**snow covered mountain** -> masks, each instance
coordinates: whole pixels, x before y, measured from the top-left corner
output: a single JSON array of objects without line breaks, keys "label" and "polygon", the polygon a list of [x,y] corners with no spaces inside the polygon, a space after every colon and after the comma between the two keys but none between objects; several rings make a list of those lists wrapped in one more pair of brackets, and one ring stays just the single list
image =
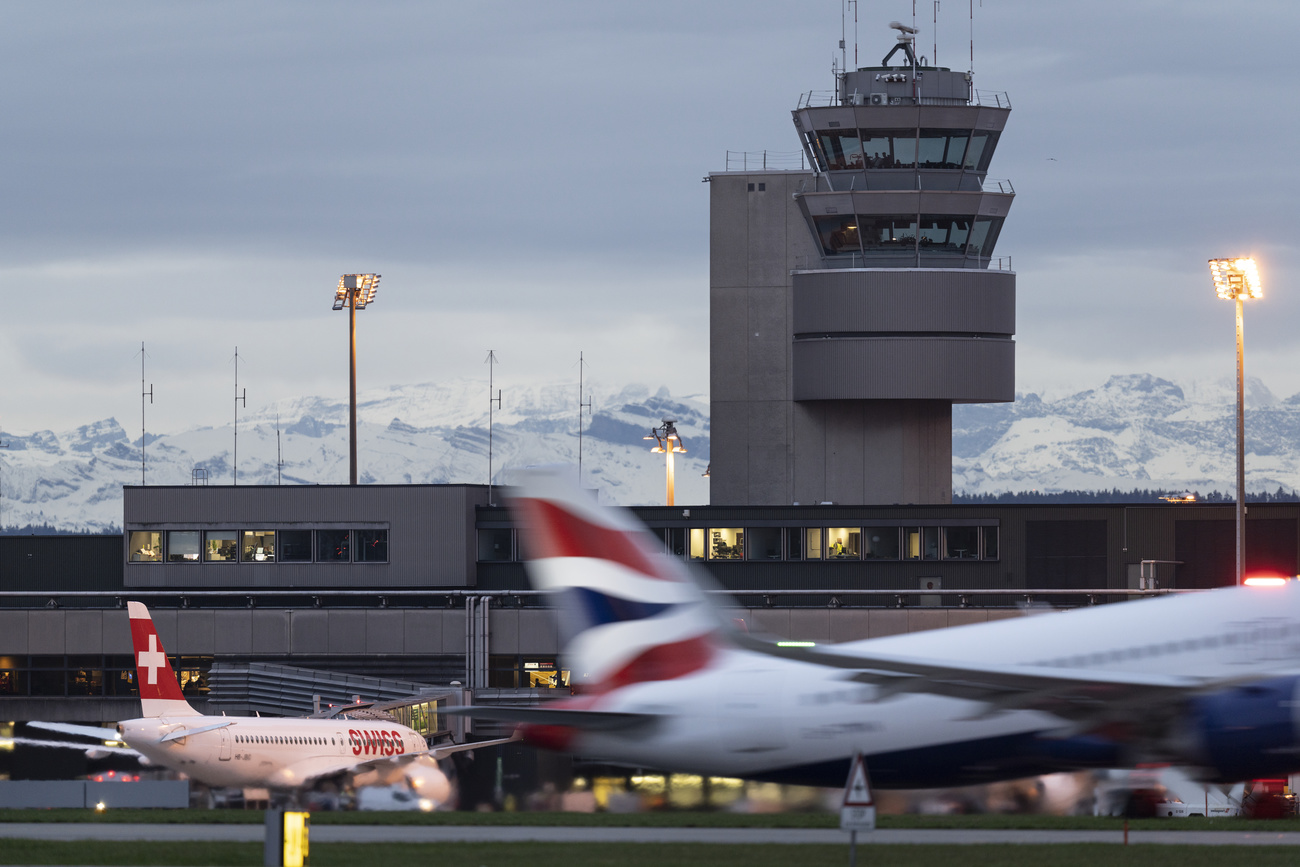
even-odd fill
[{"label": "snow covered mountain", "polygon": [[[1144,374],[1113,376],[1103,386],[1046,402],[1035,394],[1019,394],[1013,404],[966,405],[953,408],[953,491],[971,494],[1027,490],[1047,491],[1152,488],[1235,491],[1236,431],[1236,381],[1192,384],[1187,391],[1169,381]],[[1252,492],[1300,489],[1300,394],[1279,401],[1258,379],[1248,379],[1246,393],[1247,490]]]},{"label": "snow covered mountain", "polygon": [[[237,445],[239,484],[277,484],[277,415],[279,428],[280,480],[283,484],[346,484],[348,472],[347,402],[309,397],[274,405],[240,420],[236,444],[233,425],[197,428],[147,439],[146,480],[149,485],[189,485],[196,467],[206,470],[211,484],[231,484]],[[122,486],[141,483],[140,439],[129,436],[116,419],[105,419],[66,432],[39,431],[28,436],[0,433],[9,448],[0,453],[0,526],[49,525],[93,531],[122,525]],[[475,380],[402,386],[360,395],[358,410],[359,481],[363,483],[486,483],[488,478],[488,404],[483,383]],[[688,453],[676,456],[676,499],[684,503],[708,503],[709,423],[706,397],[673,398],[664,388],[652,394],[645,386],[631,386],[619,392],[593,393],[591,415],[585,420],[582,447],[584,478],[609,502],[628,505],[662,503],[666,476],[663,456],[651,453],[643,437],[664,418],[675,418]],[[576,388],[515,389],[492,418],[492,468],[498,482],[507,468],[542,463],[576,463],[578,458],[578,417]]]},{"label": "snow covered mountain", "polygon": [[[953,491],[960,493],[1158,488],[1232,492],[1235,478],[1235,382],[1190,384],[1186,390],[1169,381],[1140,374],[1113,377],[1102,386],[1050,401],[1028,392],[1011,404],[959,405],[953,411]],[[62,432],[40,431],[24,436],[0,432],[10,448],[0,451],[0,527],[50,524],[65,529],[101,530],[122,523],[121,486],[140,483],[140,442],[112,418]],[[486,483],[488,472],[488,411],[482,381],[467,380],[403,386],[363,394],[359,408],[360,464],[362,483]],[[677,397],[639,385],[616,391],[595,391],[582,442],[584,476],[608,502],[631,505],[661,503],[664,495],[664,458],[649,452],[644,436],[665,417],[674,418],[690,452],[677,458],[676,497],[680,503],[708,503],[709,424],[707,396]],[[307,397],[270,406],[241,420],[237,439],[240,484],[276,484],[277,413],[282,484],[345,483],[347,476],[346,402]],[[516,388],[493,418],[492,463],[498,482],[507,468],[537,463],[576,462],[578,445],[574,387]],[[1300,488],[1300,394],[1280,401],[1258,380],[1249,380],[1247,398],[1247,487],[1252,491]],[[147,482],[160,485],[190,485],[194,467],[204,467],[213,484],[230,484],[235,454],[234,430],[230,425],[148,437]]]}]

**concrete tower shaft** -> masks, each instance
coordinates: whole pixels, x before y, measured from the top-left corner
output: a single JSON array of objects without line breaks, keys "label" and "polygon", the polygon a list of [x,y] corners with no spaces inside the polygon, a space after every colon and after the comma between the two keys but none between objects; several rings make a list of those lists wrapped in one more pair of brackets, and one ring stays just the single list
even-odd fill
[{"label": "concrete tower shaft", "polygon": [[843,73],[831,98],[802,97],[792,116],[812,172],[711,173],[711,499],[715,504],[854,503],[939,503],[951,501],[951,405],[956,402],[1006,402],[1014,398],[1015,275],[993,249],[1015,194],[1009,182],[988,179],[988,168],[1011,108],[1005,95],[976,92],[969,74],[918,65],[908,50],[901,66],[882,65]]}]

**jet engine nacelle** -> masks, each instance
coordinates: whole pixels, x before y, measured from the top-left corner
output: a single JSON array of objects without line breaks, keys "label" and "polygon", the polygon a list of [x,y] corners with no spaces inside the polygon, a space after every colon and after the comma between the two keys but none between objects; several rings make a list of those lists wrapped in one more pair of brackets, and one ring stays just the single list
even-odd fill
[{"label": "jet engine nacelle", "polygon": [[1287,677],[1262,681],[1198,697],[1192,701],[1189,718],[1193,757],[1201,766],[1208,781],[1229,782],[1283,776],[1300,771],[1300,677]]},{"label": "jet engine nacelle", "polygon": [[403,769],[406,783],[413,792],[421,798],[427,799],[437,804],[446,803],[451,797],[451,784],[447,776],[432,759],[420,758],[411,762]]}]

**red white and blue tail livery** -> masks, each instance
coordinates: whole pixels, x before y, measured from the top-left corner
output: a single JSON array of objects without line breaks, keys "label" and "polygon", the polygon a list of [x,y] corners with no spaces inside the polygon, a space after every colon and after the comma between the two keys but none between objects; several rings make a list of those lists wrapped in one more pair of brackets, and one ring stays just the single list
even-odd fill
[{"label": "red white and blue tail livery", "polygon": [[684,562],[662,552],[662,544],[625,511],[600,509],[565,470],[532,470],[522,473],[514,501],[534,586],[556,592],[566,664],[587,693],[536,708],[467,708],[476,717],[523,723],[524,736],[538,743],[629,766],[839,787],[855,752],[862,752],[878,789],[950,786],[1087,768],[1116,768],[1151,761],[1187,765],[1202,779],[1228,782],[1300,772],[1300,582],[1273,588],[1231,588],[810,648],[784,648],[728,626],[733,621],[715,612]]},{"label": "red white and blue tail livery", "polygon": [[715,613],[680,560],[668,557],[651,543],[643,526],[624,512],[600,508],[586,493],[567,481],[562,471],[523,471],[527,493],[511,501],[524,527],[530,553],[529,574],[536,587],[556,593],[563,642],[573,681],[598,694],[632,683],[676,679],[705,669],[719,651],[719,625]]}]

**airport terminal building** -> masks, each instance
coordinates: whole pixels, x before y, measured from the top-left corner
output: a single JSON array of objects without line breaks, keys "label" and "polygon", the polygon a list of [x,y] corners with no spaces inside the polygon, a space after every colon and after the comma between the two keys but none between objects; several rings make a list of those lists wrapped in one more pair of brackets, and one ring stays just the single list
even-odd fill
[{"label": "airport terminal building", "polygon": [[[122,536],[0,536],[0,718],[114,721],[137,713],[125,600],[147,602],[188,694],[233,712],[294,712],[314,693],[343,701],[371,680],[391,682],[375,699],[455,683],[481,700],[538,698],[536,691],[565,686],[556,627],[545,599],[529,590],[518,529],[508,508],[488,505],[485,485],[372,486],[126,487]],[[751,629],[793,639],[834,642],[1018,616],[1025,601],[1068,606],[1115,602],[1135,593],[1209,588],[1233,581],[1234,529],[1232,505],[1154,503],[1149,505],[718,506],[646,507],[634,510],[663,544],[665,555],[683,558],[710,573]],[[1258,504],[1249,508],[1248,571],[1288,575],[1300,574],[1300,504]]]}]

